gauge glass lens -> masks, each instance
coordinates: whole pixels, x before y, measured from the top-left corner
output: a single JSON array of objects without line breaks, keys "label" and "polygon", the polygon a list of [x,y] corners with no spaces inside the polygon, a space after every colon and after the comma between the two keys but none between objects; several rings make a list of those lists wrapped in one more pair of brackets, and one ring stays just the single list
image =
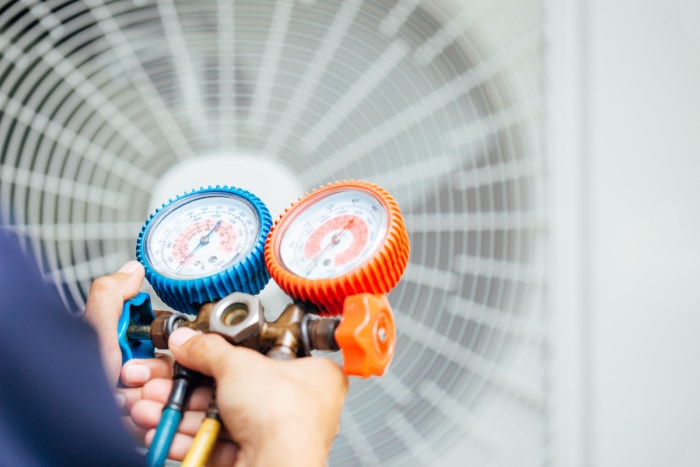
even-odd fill
[{"label": "gauge glass lens", "polygon": [[236,195],[214,194],[207,193],[184,198],[165,208],[149,230],[145,239],[146,254],[151,267],[160,274],[177,279],[189,279],[211,275],[223,270],[243,259],[255,244],[260,232],[260,222],[256,211],[248,201]]},{"label": "gauge glass lens", "polygon": [[384,242],[388,228],[388,213],[383,203],[371,193],[361,190],[340,190],[305,203],[299,206],[300,211],[290,218],[282,233],[279,248],[279,257],[284,267],[295,275],[309,279],[320,279],[337,277],[355,269],[368,261]]}]

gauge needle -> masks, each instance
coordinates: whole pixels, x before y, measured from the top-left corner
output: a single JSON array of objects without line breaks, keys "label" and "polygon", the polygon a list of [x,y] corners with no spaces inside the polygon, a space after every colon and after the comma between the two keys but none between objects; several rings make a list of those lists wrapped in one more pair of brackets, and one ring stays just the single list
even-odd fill
[{"label": "gauge needle", "polygon": [[180,264],[180,268],[192,257],[199,248],[209,243],[210,237],[218,228],[222,224],[222,220],[218,220],[214,226],[207,234],[200,237],[199,242],[191,252],[182,260]]},{"label": "gauge needle", "polygon": [[340,243],[342,236],[349,228],[352,224],[354,220],[352,217],[343,227],[341,230],[332,235],[331,240],[311,261],[310,266],[306,272],[306,275],[309,275],[316,266],[320,257],[321,257],[334,246]]},{"label": "gauge needle", "polygon": [[200,243],[198,246],[204,245],[209,243],[209,239],[211,235],[215,232],[222,223],[221,219],[220,221],[217,221],[213,228],[204,236],[200,237]]}]

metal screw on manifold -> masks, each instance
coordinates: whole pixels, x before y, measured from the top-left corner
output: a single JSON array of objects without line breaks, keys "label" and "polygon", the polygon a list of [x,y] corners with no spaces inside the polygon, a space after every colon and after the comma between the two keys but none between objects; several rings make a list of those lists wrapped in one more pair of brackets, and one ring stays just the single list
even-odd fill
[{"label": "metal screw on manifold", "polygon": [[383,328],[379,328],[378,333],[378,337],[380,342],[383,344],[387,341],[387,334],[386,329],[382,327]]}]

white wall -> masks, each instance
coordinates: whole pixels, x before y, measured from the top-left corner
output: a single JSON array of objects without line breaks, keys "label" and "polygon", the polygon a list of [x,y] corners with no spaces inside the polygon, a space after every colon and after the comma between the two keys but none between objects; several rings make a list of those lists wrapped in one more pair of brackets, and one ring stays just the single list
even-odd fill
[{"label": "white wall", "polygon": [[579,0],[581,8],[581,109],[583,149],[583,278],[585,338],[585,388],[586,447],[591,465],[598,467],[643,466],[700,466],[700,3],[696,0]]}]

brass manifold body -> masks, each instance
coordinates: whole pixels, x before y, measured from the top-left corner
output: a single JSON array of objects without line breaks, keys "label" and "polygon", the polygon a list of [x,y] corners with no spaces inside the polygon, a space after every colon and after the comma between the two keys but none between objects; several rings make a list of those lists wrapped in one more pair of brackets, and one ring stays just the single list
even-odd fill
[{"label": "brass manifold body", "polygon": [[130,324],[127,331],[128,338],[133,341],[149,340],[155,349],[167,349],[168,338],[174,330],[180,327],[187,327],[203,332],[211,332],[219,334],[232,344],[246,347],[256,350],[273,358],[286,360],[310,355],[311,350],[339,351],[339,346],[335,337],[335,331],[341,321],[338,317],[314,317],[302,303],[292,303],[287,306],[275,321],[266,321],[261,301],[256,297],[245,293],[235,292],[216,302],[203,304],[195,317],[168,311],[155,311],[155,317],[150,324]]}]

